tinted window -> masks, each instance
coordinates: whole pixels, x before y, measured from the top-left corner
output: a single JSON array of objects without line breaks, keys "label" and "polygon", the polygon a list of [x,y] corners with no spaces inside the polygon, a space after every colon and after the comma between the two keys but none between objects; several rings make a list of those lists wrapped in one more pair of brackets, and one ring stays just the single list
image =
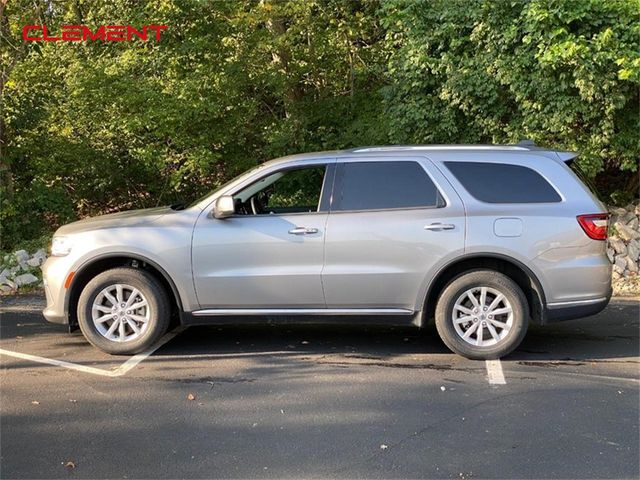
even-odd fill
[{"label": "tinted window", "polygon": [[401,162],[357,162],[340,164],[333,203],[332,210],[354,210],[431,207],[444,205],[437,189],[425,171],[418,163],[409,161]]},{"label": "tinted window", "polygon": [[561,198],[554,188],[540,175],[530,168],[509,164],[470,162],[445,162],[446,166],[469,193],[478,200],[489,203],[533,203],[560,202]]}]

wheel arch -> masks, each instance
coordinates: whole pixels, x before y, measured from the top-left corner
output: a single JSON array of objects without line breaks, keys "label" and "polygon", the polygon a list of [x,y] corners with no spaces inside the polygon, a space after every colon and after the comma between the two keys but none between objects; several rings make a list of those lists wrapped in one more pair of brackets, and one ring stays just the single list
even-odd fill
[{"label": "wheel arch", "polygon": [[169,295],[171,306],[179,313],[184,311],[182,301],[176,285],[166,270],[156,262],[142,255],[128,252],[114,252],[100,255],[92,258],[81,265],[76,271],[65,297],[65,310],[68,315],[70,325],[77,325],[77,307],[79,298],[83,289],[90,280],[98,274],[113,268],[127,266],[134,268],[140,268],[154,275],[161,283]]},{"label": "wheel arch", "polygon": [[498,271],[506,275],[518,284],[527,299],[531,318],[534,323],[545,324],[546,299],[543,287],[535,273],[523,263],[509,256],[495,253],[473,253],[458,258],[441,267],[428,286],[423,305],[422,325],[426,324],[434,316],[437,300],[445,286],[455,277],[466,271],[482,268]]}]

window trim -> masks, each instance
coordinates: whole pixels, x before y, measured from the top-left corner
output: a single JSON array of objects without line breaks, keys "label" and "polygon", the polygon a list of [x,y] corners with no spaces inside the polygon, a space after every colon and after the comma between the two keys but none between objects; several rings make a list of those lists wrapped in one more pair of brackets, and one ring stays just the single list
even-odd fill
[{"label": "window trim", "polygon": [[[330,214],[353,213],[382,212],[428,210],[442,209],[448,207],[449,203],[438,183],[420,161],[414,158],[401,157],[401,158],[376,157],[370,158],[339,158],[335,164],[335,176],[329,211]],[[443,203],[439,205],[377,208],[365,209],[354,209],[334,210],[334,204],[335,196],[338,192],[342,193],[342,183],[344,168],[346,164],[361,163],[399,163],[397,162],[412,163],[417,164],[420,169],[423,170],[434,186],[438,196]]]},{"label": "window trim", "polygon": [[[386,208],[368,209],[362,209],[340,210],[330,210],[329,214],[355,213],[384,212],[405,211],[428,210],[435,210],[445,208],[447,204],[439,206],[429,206],[407,207]],[[446,201],[443,197],[443,201],[447,202]]]},{"label": "window trim", "polygon": [[[551,180],[537,170],[526,165],[511,162],[481,161],[459,160],[443,160],[442,163],[453,180],[475,201],[487,205],[494,205],[498,206],[505,205],[511,206],[534,205],[551,206],[566,202],[566,197],[562,194]],[[514,166],[524,168],[532,171],[543,179],[553,190],[559,197],[559,201],[513,202],[489,202],[478,198],[467,189],[465,185],[461,182],[453,171],[449,168],[448,164],[458,164],[461,163],[485,164]]]},{"label": "window trim", "polygon": [[330,203],[335,175],[336,166],[335,161],[326,160],[315,163],[289,164],[282,168],[277,168],[267,172],[254,180],[238,188],[224,194],[233,196],[245,189],[267,177],[276,173],[318,167],[325,167],[325,173],[321,189],[317,210],[310,212],[269,213],[244,215],[235,213],[228,218],[266,218],[287,216],[306,215],[327,214],[329,210],[323,210],[323,207],[328,207]]}]

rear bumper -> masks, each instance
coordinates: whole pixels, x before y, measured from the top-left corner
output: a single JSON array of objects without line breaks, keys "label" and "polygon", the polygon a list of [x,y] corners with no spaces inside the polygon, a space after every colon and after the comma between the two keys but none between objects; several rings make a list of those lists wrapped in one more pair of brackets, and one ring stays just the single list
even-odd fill
[{"label": "rear bumper", "polygon": [[610,290],[608,296],[594,299],[571,302],[563,302],[548,304],[545,310],[544,322],[545,324],[591,316],[601,312],[609,303],[612,293]]}]

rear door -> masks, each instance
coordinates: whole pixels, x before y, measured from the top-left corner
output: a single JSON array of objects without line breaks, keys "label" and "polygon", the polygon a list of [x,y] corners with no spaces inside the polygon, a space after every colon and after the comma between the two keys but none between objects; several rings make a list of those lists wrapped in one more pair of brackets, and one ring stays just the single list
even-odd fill
[{"label": "rear door", "polygon": [[464,249],[465,217],[462,202],[442,175],[427,158],[358,157],[338,160],[332,201],[327,223],[325,245],[325,263],[322,278],[328,308],[398,308],[411,310],[420,309],[425,283],[428,277],[442,260],[455,252],[463,253]]}]

